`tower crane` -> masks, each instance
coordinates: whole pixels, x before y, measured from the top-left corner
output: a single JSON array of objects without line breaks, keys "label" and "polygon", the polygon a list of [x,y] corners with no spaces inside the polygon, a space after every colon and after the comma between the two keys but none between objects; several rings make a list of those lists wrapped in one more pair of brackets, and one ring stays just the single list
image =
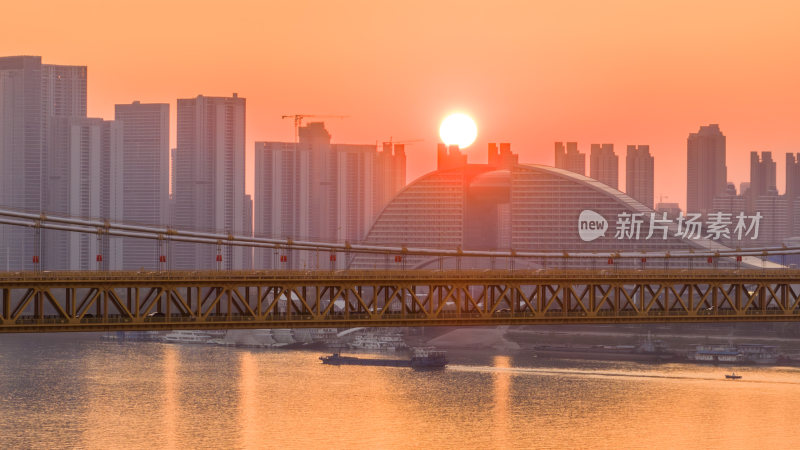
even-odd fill
[{"label": "tower crane", "polygon": [[336,115],[322,115],[300,114],[294,114],[292,115],[282,115],[281,118],[284,119],[290,118],[294,120],[295,140],[296,143],[299,143],[299,139],[298,130],[304,118],[333,118],[342,119],[350,116]]},{"label": "tower crane", "polygon": [[409,144],[413,143],[424,142],[424,139],[408,139],[398,140],[396,141],[392,139],[394,138],[390,136],[390,138],[388,141],[384,141],[383,144],[389,144],[392,149],[394,144]]}]

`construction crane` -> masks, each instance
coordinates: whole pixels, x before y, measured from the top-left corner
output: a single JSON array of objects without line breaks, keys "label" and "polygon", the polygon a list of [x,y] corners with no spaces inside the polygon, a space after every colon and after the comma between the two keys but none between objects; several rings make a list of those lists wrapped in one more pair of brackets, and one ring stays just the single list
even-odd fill
[{"label": "construction crane", "polygon": [[389,141],[384,141],[383,144],[389,144],[389,146],[393,148],[394,143],[395,144],[409,144],[413,143],[424,142],[424,139],[407,139],[395,141],[394,142],[393,137],[390,136],[390,137]]},{"label": "construction crane", "polygon": [[299,143],[299,139],[298,130],[301,125],[304,118],[333,118],[342,119],[350,116],[336,115],[321,115],[299,114],[295,114],[293,115],[282,115],[281,118],[284,119],[290,118],[294,120],[295,139],[295,143]]}]

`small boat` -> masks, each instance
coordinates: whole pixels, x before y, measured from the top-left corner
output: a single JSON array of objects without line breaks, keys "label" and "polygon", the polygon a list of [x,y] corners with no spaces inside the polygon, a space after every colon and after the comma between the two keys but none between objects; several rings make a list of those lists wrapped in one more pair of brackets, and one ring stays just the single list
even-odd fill
[{"label": "small boat", "polygon": [[727,374],[725,375],[726,379],[737,380],[737,379],[741,379],[743,377],[740,375],[736,375],[735,372],[730,373],[732,374]]}]

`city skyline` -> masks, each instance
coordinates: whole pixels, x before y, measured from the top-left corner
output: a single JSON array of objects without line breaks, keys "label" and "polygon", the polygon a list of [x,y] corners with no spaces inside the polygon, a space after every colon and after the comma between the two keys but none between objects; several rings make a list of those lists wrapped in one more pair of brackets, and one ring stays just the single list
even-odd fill
[{"label": "city skyline", "polygon": [[[396,10],[380,4],[349,3],[337,6],[311,2],[303,5],[202,4],[174,2],[165,5],[141,2],[134,11],[124,10],[125,22],[113,20],[116,7],[91,15],[80,15],[81,8],[55,3],[46,6],[47,14],[39,15],[35,5],[12,4],[4,17],[39,17],[24,21],[0,20],[0,55],[38,54],[51,64],[77,64],[90,66],[89,116],[112,119],[114,104],[170,102],[172,130],[176,128],[175,98],[237,93],[249,99],[247,149],[248,167],[252,167],[255,140],[292,141],[293,125],[279,116],[299,113],[349,115],[348,119],[331,120],[327,125],[335,141],[369,144],[394,138],[426,140],[407,147],[409,182],[435,168],[437,132],[440,119],[456,108],[472,114],[479,126],[478,140],[468,151],[475,162],[483,161],[487,142],[511,141],[523,161],[553,165],[551,145],[554,141],[611,142],[619,149],[631,143],[646,143],[667,170],[656,172],[654,195],[685,206],[684,153],[686,135],[700,124],[719,123],[728,137],[729,180],[738,184],[748,178],[750,151],[797,152],[800,139],[793,126],[800,118],[794,106],[800,98],[793,82],[800,76],[800,63],[776,55],[790,54],[799,34],[793,24],[798,16],[797,4],[775,7],[732,5],[720,2],[647,5],[613,3],[572,8],[566,5],[525,5],[492,8],[478,3],[462,3],[458,9],[445,4],[410,4]],[[218,33],[207,33],[192,23],[216,23]],[[248,173],[247,193],[253,193],[253,170]],[[782,158],[778,170],[778,186],[783,186]],[[217,35],[226,35],[225,46],[214,42]],[[265,17],[272,25],[264,30]]]},{"label": "city skyline", "polygon": [[746,2],[675,0],[540,1],[510,0],[303,0],[288,2],[250,0],[10,1],[0,13],[0,378],[0,415],[7,419],[2,442],[9,448],[596,448],[794,448],[800,436],[791,412],[800,397],[800,114],[799,1]]},{"label": "city skyline", "polygon": [[[126,184],[124,197],[134,196],[124,202],[127,206],[132,201],[156,207],[156,211],[145,213],[147,223],[167,223],[175,219],[167,217],[168,202],[177,200],[167,197],[167,185],[171,186],[171,195],[176,195],[175,185],[192,185],[205,186],[211,174],[227,177],[225,183],[235,183],[233,192],[218,192],[212,203],[232,210],[225,214],[240,217],[253,205],[235,205],[240,201],[252,201],[252,194],[246,192],[246,180],[238,175],[258,169],[247,164],[245,99],[234,92],[231,97],[211,97],[200,94],[194,99],[177,99],[179,119],[181,103],[200,102],[194,118],[185,117],[176,134],[179,147],[168,150],[169,132],[169,103],[142,103],[137,100],[129,104],[115,104],[115,120],[123,125],[126,120],[125,111],[130,111],[129,131],[125,137],[118,168],[112,163],[100,161],[113,149],[79,150],[88,153],[81,157],[93,163],[97,160],[101,166],[98,170],[121,170],[119,177],[141,184],[132,190]],[[57,153],[66,151],[62,158],[70,159],[70,139],[64,118],[86,119],[87,87],[87,66],[44,64],[41,56],[2,56],[0,60],[7,79],[7,95],[24,95],[26,100],[37,103],[35,109],[40,116],[41,141],[30,141],[41,147],[40,152],[26,153],[26,158],[47,154],[57,159],[29,161],[40,169],[44,181],[37,184],[38,177],[23,181],[36,188],[26,190],[25,197],[37,196],[35,204],[27,205],[23,209],[60,212],[66,202],[57,200],[69,190],[57,183],[69,183],[70,178],[58,171],[68,167],[59,161]],[[736,195],[735,183],[728,179],[727,138],[716,122],[708,125],[701,125],[698,132],[690,133],[687,139],[687,211],[707,213],[715,197]],[[656,204],[653,189],[653,158],[649,151],[649,145],[628,145],[624,191],[619,180],[620,161],[612,143],[590,144],[589,176],[631,196],[651,208]],[[748,210],[752,210],[754,200],[767,193],[786,194],[792,190],[790,179],[793,153],[786,153],[786,189],[782,193],[778,187],[777,164],[770,151],[752,152],[750,156],[750,181],[740,183],[740,195],[745,195],[749,189]],[[317,143],[334,152],[366,152],[379,149],[379,145],[333,143],[331,134],[320,119],[343,118],[347,116],[309,115],[282,116],[294,119],[296,140]],[[225,158],[224,166],[204,168],[206,175],[188,183],[176,183],[178,176],[197,163],[182,166],[176,163],[183,152],[179,151],[181,139],[200,149],[201,158]],[[577,142],[555,142],[554,166],[585,174],[586,153],[579,151]],[[465,149],[438,143],[438,167],[442,169],[442,158],[469,161],[471,143]],[[257,141],[253,144],[255,153],[266,142],[300,149],[295,142]],[[6,115],[6,125],[10,130],[20,125],[21,114]],[[368,200],[370,211],[359,216],[373,216],[385,200]],[[245,229],[240,225],[209,224],[200,227],[207,229]],[[364,229],[354,234],[345,230],[345,239],[355,239],[357,235],[363,235]],[[388,178],[401,177],[400,186],[405,180],[406,168]],[[641,150],[644,156],[641,167],[633,168]],[[183,220],[187,226],[197,226],[203,220]],[[221,145],[225,147],[221,156],[214,156],[215,148]],[[95,145],[117,145],[103,136],[103,142]],[[90,118],[95,121],[114,123],[114,119]],[[166,170],[169,157],[172,157],[171,176]],[[142,189],[151,200],[139,199]],[[400,144],[401,151],[405,167],[405,145]],[[303,119],[317,120],[302,126]],[[135,223],[142,215],[127,218]],[[5,169],[18,172],[11,163]],[[38,85],[40,92],[27,92]],[[391,149],[392,140],[382,145]],[[317,162],[316,166],[327,167],[327,163]],[[85,211],[74,213],[84,215],[93,214]],[[183,201],[177,201],[179,208],[185,206]],[[108,206],[93,206],[99,211]],[[356,228],[368,227],[368,221]],[[471,164],[483,164],[479,159]],[[419,140],[397,142],[415,143]],[[331,214],[324,213],[322,221]],[[213,121],[217,124],[206,130]],[[76,166],[73,171],[84,169]],[[11,108],[19,105],[11,102]],[[107,212],[108,217],[117,215]],[[151,165],[139,167],[143,163]]]},{"label": "city skyline", "polygon": [[[566,142],[567,146],[562,148],[564,142],[555,142],[556,152],[552,162],[530,161],[525,161],[526,163],[551,165],[555,167],[567,167],[567,160],[559,160],[561,152],[566,151],[568,156],[573,152],[580,152],[576,154],[584,158],[594,152],[598,152],[594,160],[596,165],[608,158],[608,162],[602,162],[602,168],[598,166],[593,170],[599,171],[594,174],[596,178],[623,192],[629,193],[625,186],[627,182],[627,172],[623,166],[620,170],[619,156],[614,149],[614,143],[596,144],[591,144],[588,150],[581,151],[580,147],[574,142]],[[258,142],[264,142],[264,137],[254,137],[245,135],[245,141],[250,147],[245,146],[245,193],[252,197],[256,188],[254,184],[254,172],[256,164],[254,160]],[[653,206],[663,202],[669,203],[674,202],[678,203],[684,211],[690,206],[683,200],[687,198],[690,189],[688,185],[692,183],[687,179],[687,188],[683,197],[678,199],[657,191],[657,187],[653,187]],[[5,55],[4,58],[42,58],[42,67],[52,71],[60,67],[62,71],[79,69],[83,71],[84,83],[86,78],[87,67],[75,65],[66,65],[46,64],[44,57],[23,55]],[[474,148],[480,144],[476,142],[468,147],[460,150],[473,163],[485,163]],[[171,102],[142,103],[139,99],[122,105],[158,105],[166,111],[160,114],[171,115],[170,109]],[[164,126],[169,142],[170,148],[174,151],[177,141],[177,133],[169,133],[170,128],[176,128],[171,125],[174,120],[170,118]],[[786,173],[784,165],[777,173],[774,182],[780,195],[785,193],[782,187],[787,179],[781,175]],[[726,181],[735,185],[737,183],[746,185],[750,182],[748,177],[737,180],[729,178],[730,169],[721,178],[728,178]],[[419,174],[414,179],[412,174],[404,181],[408,183],[436,169],[431,169]],[[585,161],[585,171],[587,176],[591,176],[592,165],[591,161]],[[170,179],[170,193],[174,195],[174,167],[171,167],[172,175]],[[347,116],[338,116],[318,115],[324,119],[340,119],[347,118]],[[88,87],[84,86],[82,91],[83,99],[83,108],[85,108]],[[115,109],[114,117],[108,118],[102,118],[102,120],[113,121],[117,110],[121,105],[113,105]],[[730,168],[731,159],[724,154],[724,164]],[[749,157],[756,151],[748,151],[748,171],[752,163]],[[712,124],[707,126],[700,125],[702,131],[710,126],[715,126],[719,131],[719,124]],[[55,72],[45,72],[44,76],[53,77]],[[657,169],[652,176],[654,180],[659,178]],[[328,120],[326,127],[330,127],[335,121]],[[420,139],[410,141],[414,144],[425,141]],[[94,117],[83,111],[83,117]],[[175,99],[176,109],[181,99]],[[689,142],[691,138],[698,133],[690,133]],[[197,97],[210,97],[200,93]],[[376,141],[373,146],[378,146],[380,142]],[[58,115],[58,111],[48,113]],[[313,119],[316,115],[306,115]],[[582,173],[579,169],[575,169],[576,173]],[[373,144],[359,144],[363,146],[368,146]],[[278,142],[273,139],[266,139],[273,142]],[[769,154],[773,151],[761,151]],[[651,145],[644,145],[648,150]],[[245,124],[249,121],[245,116]],[[576,160],[573,164],[581,164]],[[332,145],[339,145],[334,143],[331,138]],[[733,162],[734,167],[739,164]],[[642,203],[649,204],[648,200]],[[632,147],[629,143],[626,147]],[[790,150],[787,154],[793,154]],[[610,170],[610,174],[604,174]],[[59,105],[55,105],[56,110]],[[384,145],[388,141],[383,141]],[[390,141],[394,138],[390,137]],[[600,155],[604,155],[601,159]]]},{"label": "city skyline", "polygon": [[[108,207],[118,208],[128,222],[171,223],[177,216],[168,216],[169,202],[186,211],[231,209],[225,212],[225,217],[241,217],[249,227],[252,223],[253,196],[246,193],[246,117],[243,98],[234,93],[231,98],[198,95],[195,99],[177,99],[178,105],[199,102],[193,118],[185,114],[176,134],[178,141],[197,149],[212,165],[204,168],[179,155],[193,155],[193,151],[167,150],[169,139],[169,103],[143,104],[139,101],[115,106],[115,118],[119,128],[126,122],[125,111],[130,111],[128,134],[119,145],[103,136],[91,149],[85,143],[80,150],[69,135],[67,118],[86,118],[87,67],[43,64],[40,56],[7,56],[1,58],[10,105],[22,104],[11,100],[24,91],[25,101],[42,102],[35,107],[42,114],[35,127],[41,128],[41,141],[30,141],[42,147],[40,152],[26,153],[25,158],[48,157],[27,162],[39,168],[43,181],[36,187],[36,176],[11,186],[18,186],[30,182],[35,189],[26,190],[25,196],[40,202],[42,211],[113,217],[118,215]],[[727,139],[717,124],[701,125],[698,132],[689,134],[687,141],[687,203],[689,212],[708,212],[716,198],[736,195],[735,184],[727,179]],[[591,177],[635,198],[651,208],[655,206],[653,188],[654,159],[649,152],[649,145],[629,145],[626,160],[626,188],[622,191],[619,180],[619,159],[611,144],[591,144],[589,169]],[[70,183],[94,182],[79,165],[62,173],[69,165],[58,159],[71,159],[74,166],[79,159],[101,164],[96,168],[114,181],[127,180],[118,200],[102,199],[88,189],[86,202],[95,202],[94,206],[69,205],[69,211],[62,211],[67,203],[62,197],[70,191]],[[327,239],[356,239],[368,229],[370,221],[386,201],[378,198],[345,201],[351,205],[366,202],[345,226],[341,225],[337,231],[329,226],[340,213],[321,213],[317,228],[330,230],[324,233],[309,229],[299,235],[329,235]],[[378,149],[378,144],[334,144],[323,122],[313,122],[301,127],[302,119],[344,118],[339,116],[293,115],[296,131],[300,143],[306,141],[334,153],[352,152],[365,154]],[[755,152],[751,152],[750,182],[741,182],[739,196],[747,194],[745,186],[752,186],[746,200],[747,209],[752,212],[756,200],[767,193],[778,194],[775,162],[770,151],[763,151],[763,164]],[[555,166],[585,174],[585,153],[580,153],[577,142],[555,142]],[[224,176],[226,180],[209,204],[201,208],[174,189],[178,186],[188,193],[207,190],[208,181]],[[178,213],[185,228],[246,230],[236,221],[222,225],[219,216],[203,226],[205,218],[201,215],[191,220]],[[437,149],[440,170],[444,158],[453,162],[469,160],[468,150],[454,152],[441,142]],[[405,179],[405,145],[400,144],[404,168],[388,177],[401,185]],[[312,178],[323,179],[330,163],[321,160],[312,164],[316,171]],[[100,181],[99,189],[112,197],[116,196],[108,181]],[[21,125],[9,114],[4,126],[13,128]],[[172,179],[170,184],[167,169],[168,152],[172,154]],[[314,212],[334,201],[342,202],[347,196],[310,207]],[[791,173],[792,153],[787,153],[787,182]],[[118,164],[114,156],[107,162],[106,155],[115,154],[118,146],[121,152]],[[382,197],[397,189],[375,185],[375,189],[386,190]],[[174,198],[167,198],[167,185],[172,185]],[[282,147],[301,149],[296,144],[283,142]],[[643,160],[638,164],[634,162],[639,151],[643,151]],[[41,92],[27,92],[28,87],[41,86]],[[198,179],[184,177],[186,182],[177,182],[182,173]],[[346,181],[356,187],[365,181]],[[155,211],[140,211],[142,204]],[[36,203],[24,207],[36,211]],[[356,167],[362,167],[365,162],[354,162]],[[6,170],[20,171],[7,164]],[[262,141],[254,144],[257,153]],[[791,191],[791,183],[787,183],[786,192]],[[494,153],[489,151],[489,164]],[[384,149],[392,143],[383,142]],[[105,119],[90,119],[102,123]],[[123,135],[121,127],[116,134]]]}]

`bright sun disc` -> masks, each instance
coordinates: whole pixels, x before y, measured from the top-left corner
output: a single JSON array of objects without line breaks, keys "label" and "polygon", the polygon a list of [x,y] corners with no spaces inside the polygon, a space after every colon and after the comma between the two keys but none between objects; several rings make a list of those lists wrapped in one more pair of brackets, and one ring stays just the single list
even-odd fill
[{"label": "bright sun disc", "polygon": [[477,136],[477,127],[474,121],[468,115],[461,113],[448,115],[442,122],[439,131],[442,141],[447,145],[457,145],[462,149],[467,147],[473,143]]}]

